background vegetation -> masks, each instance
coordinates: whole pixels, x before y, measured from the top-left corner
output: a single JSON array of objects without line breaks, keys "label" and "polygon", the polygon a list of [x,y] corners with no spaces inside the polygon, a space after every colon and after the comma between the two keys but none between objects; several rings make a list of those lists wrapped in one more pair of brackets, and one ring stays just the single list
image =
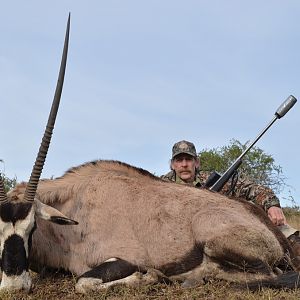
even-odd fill
[{"label": "background vegetation", "polygon": [[[4,171],[1,172],[1,167],[0,169],[0,175],[2,179],[3,180],[4,180],[5,191],[7,192],[16,185],[17,181],[17,179],[15,178],[11,179],[6,176]],[[4,168],[4,160],[2,159],[0,159],[0,163],[2,163],[3,164],[3,168]]]},{"label": "background vegetation", "polygon": [[[275,193],[279,193],[286,186],[285,179],[281,166],[276,164],[273,157],[257,147],[253,147],[245,156],[241,165],[238,170],[240,177],[246,177],[254,182],[271,188]],[[222,173],[226,171],[243,152],[247,149],[249,142],[245,144],[240,143],[238,140],[232,139],[229,144],[218,148],[206,149],[201,150],[199,154],[201,165],[201,170],[208,171],[216,171]]]}]

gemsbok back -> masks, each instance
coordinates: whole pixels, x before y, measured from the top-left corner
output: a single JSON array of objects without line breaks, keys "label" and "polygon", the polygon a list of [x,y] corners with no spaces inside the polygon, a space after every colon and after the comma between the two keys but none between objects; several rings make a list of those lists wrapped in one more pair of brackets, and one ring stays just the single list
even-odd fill
[{"label": "gemsbok back", "polygon": [[[101,290],[117,284],[126,284],[134,286],[162,281],[168,283],[179,280],[186,288],[204,283],[209,278],[217,278],[256,287],[262,285],[279,288],[284,287],[293,288],[298,286],[300,265],[298,258],[294,257],[289,242],[271,222],[262,209],[243,200],[235,200],[211,191],[198,189],[170,182],[166,182],[146,171],[118,161],[94,161],[72,168],[59,178],[39,181],[42,165],[39,157],[28,184],[20,184],[6,195],[2,181],[0,186],[1,248],[2,288],[22,288],[29,289],[31,284],[28,272],[28,253],[31,244],[29,262],[36,269],[46,267],[64,269],[78,276],[76,291],[86,293],[92,290]],[[290,272],[281,274],[279,267],[287,263],[294,269]],[[76,224],[75,220],[80,221],[77,226],[57,226],[49,221],[60,224]],[[45,157],[44,142],[43,138],[40,155]],[[46,130],[47,140],[52,135]]]},{"label": "gemsbok back", "polygon": [[69,219],[57,210],[38,201],[34,200],[39,180],[46,157],[52,134],[59,104],[63,85],[67,56],[70,22],[70,15],[69,15],[62,58],[57,85],[50,114],[44,135],[30,178],[23,195],[17,198],[13,191],[8,195],[6,195],[2,177],[0,175],[0,250],[2,278],[1,282],[0,289],[17,290],[19,289],[30,290],[31,286],[31,280],[28,269],[29,265],[28,261],[28,257],[32,241],[32,235],[36,226],[36,216],[52,222],[60,224],[77,224],[77,222]]}]

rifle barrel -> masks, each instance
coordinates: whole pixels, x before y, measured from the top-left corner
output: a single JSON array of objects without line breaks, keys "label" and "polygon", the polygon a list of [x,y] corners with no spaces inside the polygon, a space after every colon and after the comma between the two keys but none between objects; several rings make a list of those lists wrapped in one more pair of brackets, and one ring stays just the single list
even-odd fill
[{"label": "rifle barrel", "polygon": [[233,174],[241,164],[242,163],[242,159],[248,152],[256,143],[262,136],[273,124],[277,119],[279,119],[285,115],[294,105],[297,101],[297,100],[294,96],[290,95],[280,106],[277,110],[276,109],[275,115],[271,121],[254,140],[245,150],[235,161],[225,172],[209,189],[213,191],[220,191]]}]

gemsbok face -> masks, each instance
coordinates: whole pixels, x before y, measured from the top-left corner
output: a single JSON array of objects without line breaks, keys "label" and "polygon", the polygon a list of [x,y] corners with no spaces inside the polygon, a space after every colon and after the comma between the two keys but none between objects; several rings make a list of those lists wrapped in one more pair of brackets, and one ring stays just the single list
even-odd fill
[{"label": "gemsbok face", "polygon": [[67,58],[70,23],[70,15],[69,15],[62,58],[57,85],[47,125],[37,157],[31,175],[30,179],[23,192],[19,194],[18,189],[6,194],[4,187],[4,183],[0,175],[0,263],[2,274],[0,289],[16,290],[19,289],[30,290],[31,286],[31,279],[28,270],[29,264],[28,259],[31,243],[31,239],[36,225],[35,218],[38,217],[60,224],[77,224],[77,222],[69,219],[55,209],[42,203],[35,199],[35,196],[39,180],[49,147],[59,105],[63,84]]}]

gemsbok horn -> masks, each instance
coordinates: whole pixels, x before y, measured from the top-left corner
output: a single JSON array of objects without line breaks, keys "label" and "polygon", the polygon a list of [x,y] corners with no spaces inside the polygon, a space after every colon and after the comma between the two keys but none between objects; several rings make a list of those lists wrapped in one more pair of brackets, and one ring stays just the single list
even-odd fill
[{"label": "gemsbok horn", "polygon": [[45,131],[31,175],[30,179],[21,198],[16,188],[5,194],[4,180],[0,177],[0,240],[1,266],[2,276],[0,289],[15,290],[21,289],[30,290],[32,282],[29,272],[29,263],[28,258],[31,247],[32,239],[32,235],[36,227],[36,217],[60,224],[77,224],[77,222],[70,219],[51,206],[46,205],[35,199],[37,188],[48,150],[60,101],[63,85],[67,60],[70,26],[70,14],[69,14],[60,69],[54,97],[51,109]]}]

